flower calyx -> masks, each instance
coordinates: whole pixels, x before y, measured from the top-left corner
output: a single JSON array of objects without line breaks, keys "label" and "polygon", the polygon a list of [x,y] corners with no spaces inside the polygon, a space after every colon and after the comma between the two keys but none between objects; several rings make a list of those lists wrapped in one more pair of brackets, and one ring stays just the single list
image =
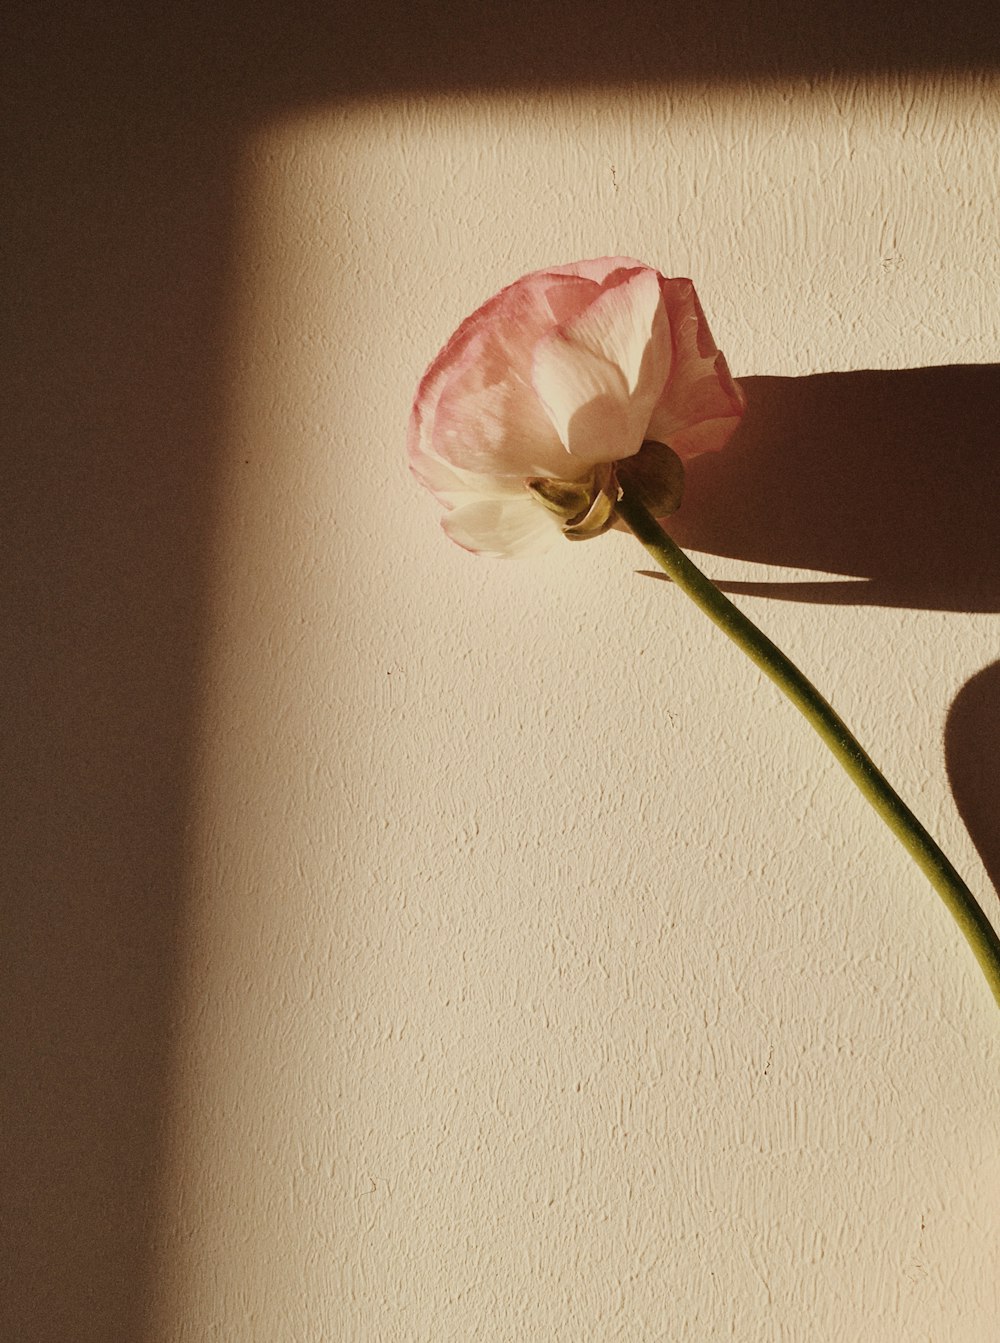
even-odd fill
[{"label": "flower calyx", "polygon": [[680,457],[666,444],[647,438],[637,454],[616,463],[617,478],[621,488],[657,518],[667,517],[677,511],[682,501],[684,489],[684,466]]},{"label": "flower calyx", "polygon": [[583,481],[566,481],[544,477],[531,478],[525,481],[526,488],[538,502],[561,521],[561,530],[568,539],[575,540],[587,539],[600,535],[612,526],[614,519],[614,505],[619,494],[613,471],[603,471],[601,480]]},{"label": "flower calyx", "polygon": [[562,533],[570,540],[579,540],[599,536],[614,525],[616,504],[624,489],[658,518],[669,516],[680,506],[684,483],[684,469],[682,461],[668,445],[647,439],[635,455],[609,465],[589,479],[568,481],[549,477],[535,477],[525,480],[525,487],[537,502],[560,520]]}]

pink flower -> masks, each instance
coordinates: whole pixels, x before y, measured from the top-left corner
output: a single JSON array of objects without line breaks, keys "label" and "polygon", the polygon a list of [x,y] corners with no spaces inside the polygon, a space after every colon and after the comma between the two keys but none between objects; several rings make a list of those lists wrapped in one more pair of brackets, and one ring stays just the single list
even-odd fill
[{"label": "pink flower", "polygon": [[407,447],[412,471],[445,507],[443,528],[458,545],[485,556],[518,556],[544,551],[562,534],[573,539],[598,535],[612,525],[618,492],[617,464],[644,451],[638,466],[654,500],[667,455],[657,445],[666,443],[681,460],[722,448],[740,421],[745,401],[711,335],[691,281],[667,278],[636,260],[605,257],[535,272],[507,287],[467,318],[429,367],[419,386],[410,418]]}]

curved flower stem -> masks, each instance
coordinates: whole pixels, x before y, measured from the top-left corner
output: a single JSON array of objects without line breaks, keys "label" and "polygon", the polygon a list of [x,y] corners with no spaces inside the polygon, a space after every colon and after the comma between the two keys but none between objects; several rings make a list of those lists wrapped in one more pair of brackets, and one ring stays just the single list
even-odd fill
[{"label": "curved flower stem", "polygon": [[809,721],[871,805],[899,839],[943,899],[969,943],[1000,1006],[1000,939],[973,895],[944,853],[893,789],[835,711],[785,654],[750,621],[693,563],[660,526],[650,512],[625,488],[616,505],[617,513],[671,579],[766,673]]}]

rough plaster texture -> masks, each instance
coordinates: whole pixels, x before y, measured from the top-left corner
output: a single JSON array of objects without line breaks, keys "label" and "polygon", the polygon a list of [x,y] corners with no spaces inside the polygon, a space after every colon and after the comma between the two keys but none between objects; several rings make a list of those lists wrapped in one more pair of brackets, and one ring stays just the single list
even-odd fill
[{"label": "rough plaster texture", "polygon": [[[507,1340],[980,1343],[1000,1336],[1000,1082],[996,1008],[944,908],[788,706],[678,594],[647,576],[637,543],[617,534],[528,563],[478,562],[447,543],[402,463],[403,432],[416,377],[458,320],[503,283],[542,264],[617,251],[693,278],[737,376],[1000,362],[997,227],[1000,84],[910,77],[362,103],[273,125],[245,153],[238,336],[230,376],[229,452],[214,567],[213,642],[204,688],[199,804],[160,1294],[163,1337],[282,1343]],[[828,692],[998,917],[997,896],[946,776],[944,732],[955,696],[997,657],[1000,616],[993,610],[743,597],[738,599]],[[704,564],[732,582],[829,578],[736,557]],[[996,807],[995,769],[969,805]]]}]

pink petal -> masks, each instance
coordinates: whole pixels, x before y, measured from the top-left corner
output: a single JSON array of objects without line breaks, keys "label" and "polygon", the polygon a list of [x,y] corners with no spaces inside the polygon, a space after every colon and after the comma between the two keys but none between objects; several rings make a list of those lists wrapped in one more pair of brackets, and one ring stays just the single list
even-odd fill
[{"label": "pink petal", "polygon": [[549,268],[546,274],[581,276],[602,284],[616,271],[625,270],[643,270],[650,269],[642,262],[633,258],[619,257],[607,257],[587,260]]},{"label": "pink petal", "polygon": [[554,311],[578,311],[595,291],[592,282],[572,275],[536,272],[502,291],[466,320],[429,367],[420,384],[411,414],[407,444],[411,464],[417,476],[434,490],[429,456],[485,475],[516,476],[565,473],[564,453],[548,418],[539,405],[530,381],[531,356],[535,343],[555,322]]},{"label": "pink petal", "polygon": [[648,437],[669,444],[680,457],[689,457],[722,448],[737,426],[745,408],[745,395],[730,374],[724,357],[715,344],[693,285],[687,279],[662,279],[661,286],[673,336],[674,360],[667,382],[650,418]]}]

